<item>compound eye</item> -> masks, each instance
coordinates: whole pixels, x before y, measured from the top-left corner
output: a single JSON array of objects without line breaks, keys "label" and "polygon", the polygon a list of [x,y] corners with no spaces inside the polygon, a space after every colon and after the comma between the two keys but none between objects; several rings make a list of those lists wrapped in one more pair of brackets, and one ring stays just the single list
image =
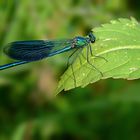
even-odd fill
[{"label": "compound eye", "polygon": [[94,44],[95,40],[90,40],[92,44],[93,42]]},{"label": "compound eye", "polygon": [[89,34],[90,42],[93,43],[94,43],[96,38],[95,37],[91,31]]}]

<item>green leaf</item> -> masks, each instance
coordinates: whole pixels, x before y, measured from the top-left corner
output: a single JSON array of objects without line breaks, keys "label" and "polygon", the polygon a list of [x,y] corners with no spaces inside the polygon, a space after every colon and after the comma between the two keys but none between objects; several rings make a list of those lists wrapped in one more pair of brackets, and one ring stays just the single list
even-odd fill
[{"label": "green leaf", "polygon": [[[99,70],[103,73],[103,77],[100,73],[100,72],[93,68],[87,61],[83,56],[83,54],[86,58],[86,48],[83,49],[83,51],[75,61],[65,72],[62,76],[57,88],[56,93],[58,93],[64,89],[64,90],[68,90],[79,86],[84,87],[90,83],[93,83],[101,79],[114,78],[122,78],[130,80],[140,78],[140,29],[140,25],[134,18],[128,19],[124,19],[122,18],[117,20],[113,20],[108,24],[104,24],[100,27],[93,29],[96,39],[95,43],[91,44],[92,45],[92,49],[94,56],[90,56],[89,55],[90,60],[90,64],[91,63]],[[107,62],[103,59],[95,56],[99,56],[104,57],[107,61]]]}]

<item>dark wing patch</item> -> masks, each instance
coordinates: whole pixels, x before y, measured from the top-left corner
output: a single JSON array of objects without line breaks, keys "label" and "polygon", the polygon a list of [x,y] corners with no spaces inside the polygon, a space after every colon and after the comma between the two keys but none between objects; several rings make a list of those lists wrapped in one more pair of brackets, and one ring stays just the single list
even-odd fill
[{"label": "dark wing patch", "polygon": [[30,61],[34,61],[42,59],[46,57],[48,57],[49,54],[54,54],[59,50],[72,45],[73,39],[65,39],[61,40],[49,40],[51,41],[43,40],[26,41],[20,41],[14,42],[7,44],[4,48],[4,53],[10,57],[17,60]]},{"label": "dark wing patch", "polygon": [[51,50],[53,49],[54,45],[53,41],[45,41],[41,40],[38,40],[34,41],[20,41],[9,43],[6,47],[5,45],[4,52],[5,54],[14,59],[19,60],[30,61],[34,61],[42,59],[45,57],[47,57]]}]

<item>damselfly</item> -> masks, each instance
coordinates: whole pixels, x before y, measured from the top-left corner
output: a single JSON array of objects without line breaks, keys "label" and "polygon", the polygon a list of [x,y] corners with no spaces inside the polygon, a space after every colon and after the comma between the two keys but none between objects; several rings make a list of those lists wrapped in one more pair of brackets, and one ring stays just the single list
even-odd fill
[{"label": "damselfly", "polygon": [[[75,37],[72,39],[53,40],[38,40],[24,41],[20,41],[12,42],[6,45],[3,50],[6,55],[13,59],[18,60],[18,61],[0,66],[0,70],[6,69],[12,67],[19,65],[24,64],[31,62],[36,61],[49,57],[71,50],[75,50],[74,52],[81,48],[81,49],[87,46],[88,48],[87,53],[89,52],[88,50],[90,50],[91,54],[92,54],[91,46],[90,43],[94,43],[96,38],[95,37],[91,31],[88,35],[88,37],[83,37],[79,36]],[[96,67],[89,62],[88,57],[88,53],[87,55],[87,60],[90,65],[91,65],[98,71],[102,74]],[[71,56],[74,54],[73,52]]]}]

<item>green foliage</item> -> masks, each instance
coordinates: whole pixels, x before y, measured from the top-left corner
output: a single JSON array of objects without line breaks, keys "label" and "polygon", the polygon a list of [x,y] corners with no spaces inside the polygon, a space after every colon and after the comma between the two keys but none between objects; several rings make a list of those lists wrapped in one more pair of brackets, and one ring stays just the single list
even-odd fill
[{"label": "green foliage", "polygon": [[[0,71],[0,140],[49,140],[61,140],[66,139],[79,140],[103,140],[140,140],[140,108],[140,80],[124,80],[120,79],[116,80],[112,79],[101,80],[84,88],[78,88],[65,92],[63,92],[54,98],[52,91],[66,66],[68,54],[66,53],[41,61],[5,70],[6,71]],[[0,64],[5,64],[12,61],[2,53],[2,47],[7,43],[13,41],[21,40],[40,39],[71,38],[78,35],[83,35],[87,33],[91,27],[97,27],[102,24],[108,22],[112,19],[116,19],[120,17],[127,17],[134,16],[139,22],[140,18],[140,7],[139,0],[104,0],[36,0],[0,0],[0,51]],[[85,60],[81,55],[81,61],[84,62]],[[97,58],[97,60],[106,63],[101,59]],[[98,38],[94,46],[101,39]],[[83,53],[85,56],[86,49],[84,49]],[[87,67],[91,70],[91,65]]]},{"label": "green foliage", "polygon": [[[113,20],[108,24],[104,24],[100,27],[93,29],[94,33],[96,37],[96,41],[92,46],[93,56],[89,56],[89,58],[91,65],[88,63],[86,58],[86,54],[87,48],[84,48],[83,54],[80,54],[79,57],[75,61],[62,76],[58,86],[57,92],[59,92],[64,89],[64,90],[68,90],[79,86],[84,87],[90,83],[93,83],[101,79],[114,78],[122,78],[131,80],[140,78],[140,45],[140,24],[133,18],[131,18],[131,20],[122,18],[122,19],[117,20]],[[94,65],[98,70],[95,69],[92,65]],[[83,56],[84,54],[84,58],[82,58]]]}]

